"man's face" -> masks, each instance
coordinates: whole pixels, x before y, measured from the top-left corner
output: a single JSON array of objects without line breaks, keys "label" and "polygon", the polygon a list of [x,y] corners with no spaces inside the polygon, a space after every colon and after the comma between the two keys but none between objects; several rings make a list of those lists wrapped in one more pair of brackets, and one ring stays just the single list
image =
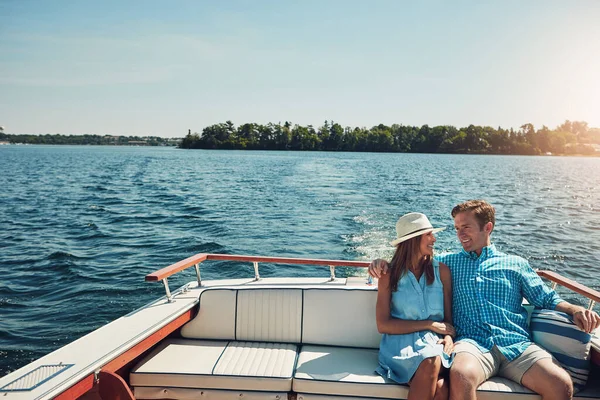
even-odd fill
[{"label": "man's face", "polygon": [[482,229],[480,226],[472,211],[465,211],[457,214],[454,218],[454,224],[458,238],[464,250],[468,252],[474,251],[480,254],[482,248],[489,244],[489,238],[493,225],[491,222],[487,223]]}]

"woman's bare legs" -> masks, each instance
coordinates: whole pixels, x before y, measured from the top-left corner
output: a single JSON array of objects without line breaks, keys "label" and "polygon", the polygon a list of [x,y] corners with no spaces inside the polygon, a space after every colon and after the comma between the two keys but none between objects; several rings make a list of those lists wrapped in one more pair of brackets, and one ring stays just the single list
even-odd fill
[{"label": "woman's bare legs", "polygon": [[434,400],[447,400],[449,399],[449,395],[448,378],[446,377],[439,377],[439,378],[437,382],[435,395],[433,399]]},{"label": "woman's bare legs", "polygon": [[441,368],[441,358],[439,356],[428,358],[422,361],[410,382],[410,388],[408,398],[408,400],[433,400],[438,387],[438,379]]}]

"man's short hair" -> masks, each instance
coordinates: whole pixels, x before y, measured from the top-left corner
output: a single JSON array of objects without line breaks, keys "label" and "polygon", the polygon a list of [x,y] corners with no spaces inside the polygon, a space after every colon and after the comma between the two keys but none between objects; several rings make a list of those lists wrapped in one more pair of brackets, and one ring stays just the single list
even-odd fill
[{"label": "man's short hair", "polygon": [[452,217],[454,218],[458,213],[468,211],[472,211],[475,217],[478,222],[480,229],[483,229],[484,225],[491,221],[495,227],[495,210],[493,206],[484,200],[469,200],[455,206],[452,210]]}]

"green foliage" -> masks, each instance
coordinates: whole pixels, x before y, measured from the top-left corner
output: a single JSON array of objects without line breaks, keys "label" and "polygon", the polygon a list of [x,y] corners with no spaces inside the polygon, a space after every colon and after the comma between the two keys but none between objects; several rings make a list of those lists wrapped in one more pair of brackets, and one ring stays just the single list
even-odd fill
[{"label": "green foliage", "polygon": [[196,134],[187,136],[179,146],[183,148],[226,149],[343,151],[446,153],[508,154],[532,155],[549,153],[556,154],[594,154],[594,148],[584,143],[600,143],[600,129],[587,127],[587,123],[567,121],[555,130],[551,130],[544,126],[536,131],[532,124],[524,124],[518,131],[471,125],[460,129],[447,125],[431,127],[425,124],[421,127],[398,125],[387,126],[382,123],[369,129],[356,127],[343,127],[334,121],[326,121],[316,130],[310,125],[306,127],[293,125],[289,122],[263,125],[251,123],[244,124],[236,129],[228,120],[225,124],[217,124],[205,128],[200,136]]}]

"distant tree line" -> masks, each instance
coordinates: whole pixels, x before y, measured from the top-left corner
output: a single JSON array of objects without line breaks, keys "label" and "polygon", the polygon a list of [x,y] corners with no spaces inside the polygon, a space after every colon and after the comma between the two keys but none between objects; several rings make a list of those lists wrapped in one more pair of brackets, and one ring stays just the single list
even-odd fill
[{"label": "distant tree line", "polygon": [[600,128],[589,128],[587,122],[577,121],[567,121],[553,130],[545,126],[536,130],[532,124],[524,124],[517,130],[470,125],[462,128],[446,125],[432,127],[425,125],[420,127],[394,124],[390,126],[382,124],[370,128],[344,127],[332,121],[327,121],[320,127],[293,125],[289,122],[261,124],[246,123],[236,128],[231,121],[205,127],[200,134],[189,132],[179,146],[186,149],[231,149],[254,150],[295,150],[375,152],[453,153],[538,155],[547,153],[558,154],[595,154],[595,148],[591,144],[600,144]]},{"label": "distant tree line", "polygon": [[150,136],[146,137],[132,136],[91,135],[87,134],[83,135],[73,135],[51,134],[40,135],[20,134],[7,134],[0,131],[0,142],[7,142],[15,144],[19,143],[26,144],[72,145],[119,145],[148,146],[166,146],[170,145],[175,146],[179,142],[174,139]]}]

